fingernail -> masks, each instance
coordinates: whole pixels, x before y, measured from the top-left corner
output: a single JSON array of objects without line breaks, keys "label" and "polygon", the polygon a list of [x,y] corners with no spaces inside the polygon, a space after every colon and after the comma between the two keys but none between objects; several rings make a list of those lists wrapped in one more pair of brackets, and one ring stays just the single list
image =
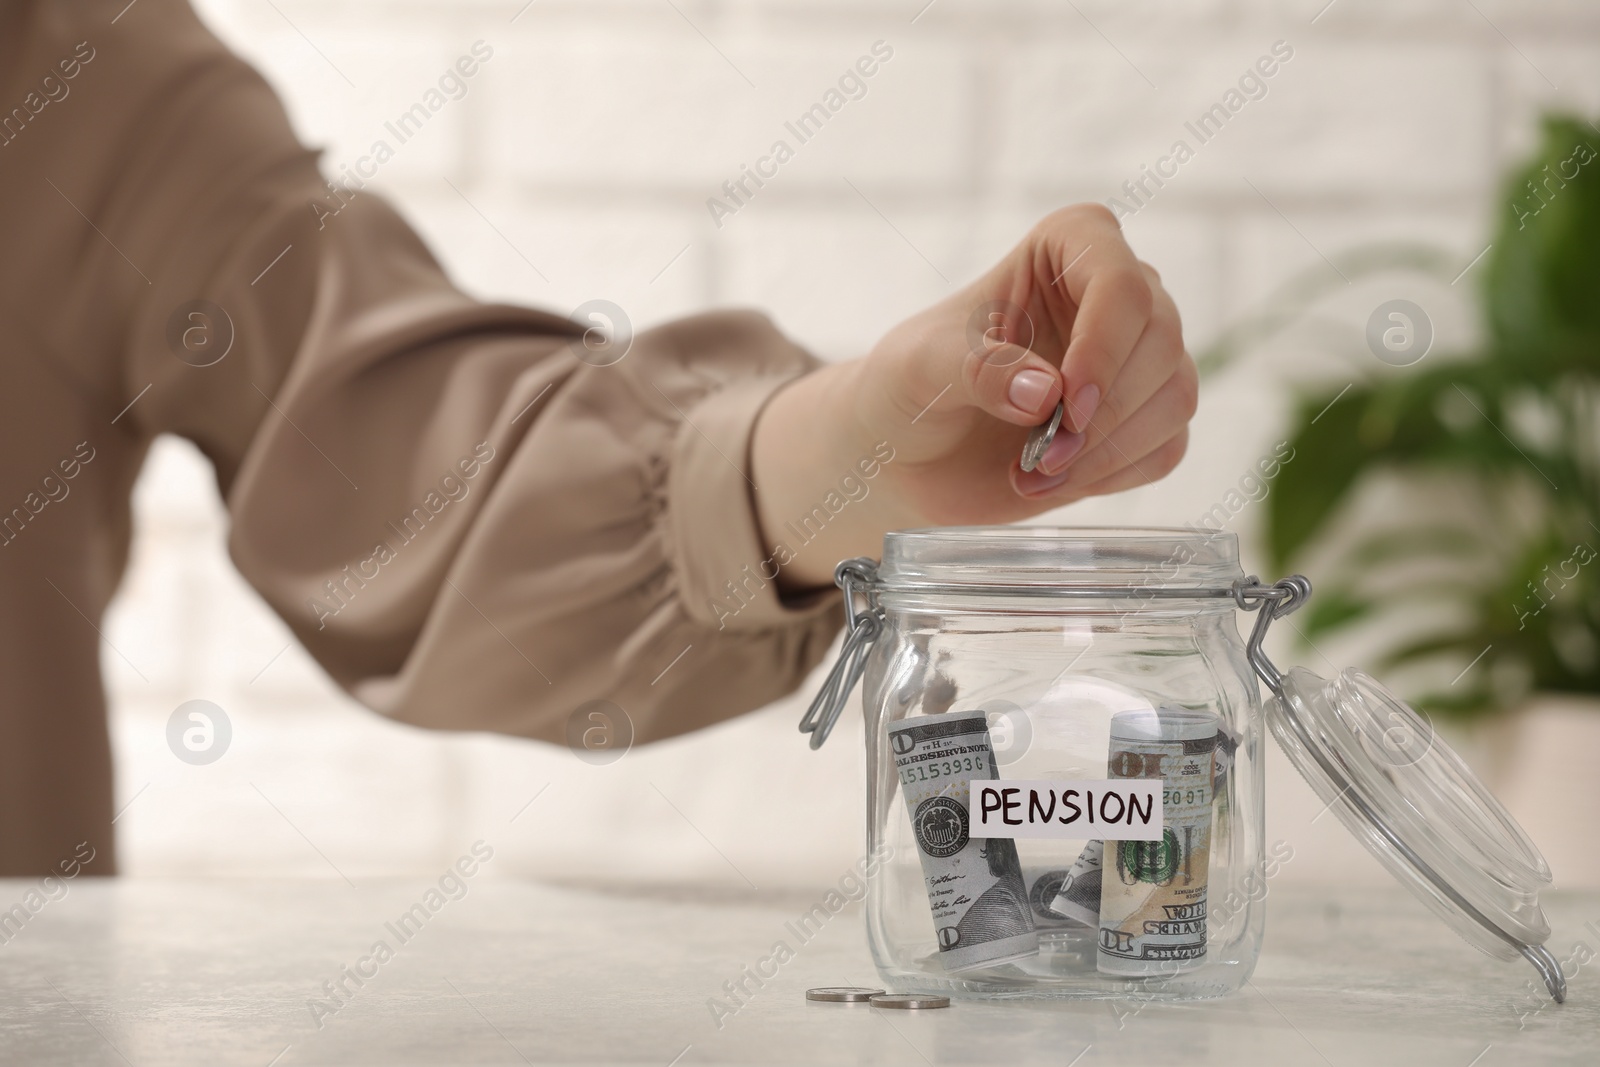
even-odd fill
[{"label": "fingernail", "polygon": [[1056,383],[1052,376],[1042,371],[1034,369],[1028,369],[1020,372],[1013,377],[1008,390],[1008,397],[1011,403],[1019,409],[1028,413],[1038,413],[1054,389]]},{"label": "fingernail", "polygon": [[1037,466],[1047,474],[1059,473],[1081,449],[1086,436],[1080,432],[1072,433],[1058,433],[1041,458]]},{"label": "fingernail", "polygon": [[1070,474],[1070,470],[1051,475],[1047,475],[1036,469],[1030,472],[1019,472],[1016,481],[1016,488],[1022,496],[1037,496],[1048,492],[1057,488],[1066,482]]},{"label": "fingernail", "polygon": [[1068,407],[1068,412],[1072,417],[1076,430],[1081,431],[1087,429],[1097,409],[1101,398],[1101,392],[1098,385],[1091,383],[1080,389]]}]

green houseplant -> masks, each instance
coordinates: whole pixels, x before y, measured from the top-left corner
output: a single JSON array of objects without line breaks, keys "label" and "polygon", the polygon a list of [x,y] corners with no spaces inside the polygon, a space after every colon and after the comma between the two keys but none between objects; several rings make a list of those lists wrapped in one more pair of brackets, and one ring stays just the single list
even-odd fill
[{"label": "green houseplant", "polygon": [[[1418,678],[1416,701],[1432,712],[1468,718],[1512,707],[1531,691],[1600,694],[1600,314],[1600,129],[1579,118],[1549,116],[1538,152],[1507,181],[1505,217],[1479,270],[1484,332],[1476,351],[1435,353],[1403,370],[1372,363],[1374,374],[1343,389],[1307,390],[1299,397],[1289,434],[1296,458],[1277,476],[1267,501],[1265,548],[1280,571],[1318,553],[1318,590],[1298,627],[1306,641],[1361,626],[1388,635],[1373,667]],[[1328,287],[1326,278],[1290,283],[1274,311],[1233,329],[1201,360],[1213,366],[1308,308]],[[1346,277],[1403,267],[1449,279],[1461,263],[1427,248],[1388,246],[1339,256]],[[1389,487],[1388,506],[1357,521],[1358,502],[1380,482]]]}]

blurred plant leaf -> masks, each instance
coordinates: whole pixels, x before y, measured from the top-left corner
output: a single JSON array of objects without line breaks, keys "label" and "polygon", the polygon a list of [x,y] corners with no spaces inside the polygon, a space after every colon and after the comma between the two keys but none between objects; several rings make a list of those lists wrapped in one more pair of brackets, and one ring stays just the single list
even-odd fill
[{"label": "blurred plant leaf", "polygon": [[1510,177],[1505,186],[1506,216],[1484,277],[1483,292],[1493,351],[1503,358],[1540,365],[1548,374],[1571,368],[1592,371],[1600,343],[1600,259],[1594,247],[1600,228],[1600,132],[1588,122],[1572,116],[1552,115],[1543,119],[1543,143],[1532,159]]},{"label": "blurred plant leaf", "polygon": [[1375,607],[1371,600],[1360,596],[1345,588],[1335,587],[1331,588],[1320,588],[1308,603],[1304,619],[1299,625],[1305,643],[1317,635],[1349,624],[1364,618],[1371,614]]},{"label": "blurred plant leaf", "polygon": [[1359,538],[1342,560],[1356,570],[1363,572],[1391,563],[1412,559],[1418,556],[1470,556],[1483,552],[1485,547],[1482,537],[1454,526],[1438,524],[1419,524],[1407,529],[1382,532]]},{"label": "blurred plant leaf", "polygon": [[1392,669],[1445,653],[1456,654],[1471,636],[1470,631],[1440,634],[1406,643],[1385,653],[1378,661],[1379,669]]},{"label": "blurred plant leaf", "polygon": [[1225,329],[1220,336],[1194,358],[1203,376],[1218,372],[1239,356],[1292,324],[1304,322],[1312,305],[1330,293],[1345,289],[1355,280],[1379,274],[1401,271],[1426,274],[1449,281],[1461,267],[1456,257],[1448,251],[1426,244],[1394,242],[1359,246],[1331,256],[1332,274],[1324,263],[1294,275],[1264,301],[1265,310],[1246,317]]},{"label": "blurred plant leaf", "polygon": [[[1283,569],[1324,543],[1356,494],[1382,475],[1418,489],[1414,506],[1391,507],[1379,530],[1359,529],[1333,551],[1333,580],[1320,585],[1300,629],[1308,637],[1365,625],[1409,608],[1448,605],[1447,621],[1400,639],[1378,658],[1380,669],[1459,663],[1462,674],[1421,701],[1426,707],[1450,715],[1480,714],[1522,698],[1529,688],[1600,694],[1600,565],[1591,546],[1600,541],[1600,129],[1577,117],[1546,117],[1541,146],[1507,181],[1498,228],[1481,275],[1487,340],[1478,352],[1431,354],[1425,364],[1398,371],[1373,366],[1371,377],[1301,394],[1288,436],[1293,458],[1283,464],[1268,498],[1264,538],[1273,566]],[[1318,299],[1346,285],[1320,268],[1297,276],[1280,289],[1270,311],[1243,321],[1200,355],[1202,366],[1210,371],[1309,312]],[[1454,282],[1461,272],[1458,257],[1413,245],[1382,245],[1342,252],[1334,259],[1351,278],[1401,267]],[[1448,518],[1425,503],[1441,491],[1480,505],[1483,515]],[[1412,578],[1368,580],[1383,567],[1401,573],[1421,565]]]}]

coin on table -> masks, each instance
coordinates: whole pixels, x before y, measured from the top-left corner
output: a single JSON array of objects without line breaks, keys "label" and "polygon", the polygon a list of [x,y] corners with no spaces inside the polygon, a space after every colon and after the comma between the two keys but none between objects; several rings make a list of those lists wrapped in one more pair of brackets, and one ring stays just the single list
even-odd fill
[{"label": "coin on table", "polygon": [[1035,469],[1052,442],[1064,415],[1064,402],[1058,402],[1052,416],[1047,422],[1033,428],[1030,432],[1022,452],[1020,468],[1024,471],[1031,471]]},{"label": "coin on table", "polygon": [[907,993],[881,993],[871,997],[870,1002],[873,1007],[912,1010],[921,1009],[944,1008],[950,1006],[950,999],[944,996]]},{"label": "coin on table", "polygon": [[869,1001],[872,997],[885,993],[882,989],[866,987],[820,987],[807,990],[806,999],[809,1001],[835,1003],[859,1003]]}]

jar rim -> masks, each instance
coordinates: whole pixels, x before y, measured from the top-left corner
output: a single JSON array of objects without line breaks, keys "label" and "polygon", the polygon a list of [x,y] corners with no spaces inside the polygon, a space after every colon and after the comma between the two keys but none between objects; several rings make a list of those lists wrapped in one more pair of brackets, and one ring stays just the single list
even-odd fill
[{"label": "jar rim", "polygon": [[922,528],[886,533],[878,578],[886,588],[913,588],[930,585],[1034,586],[1124,585],[1134,588],[1225,587],[1242,577],[1236,534],[1204,527],[1011,525]]}]

